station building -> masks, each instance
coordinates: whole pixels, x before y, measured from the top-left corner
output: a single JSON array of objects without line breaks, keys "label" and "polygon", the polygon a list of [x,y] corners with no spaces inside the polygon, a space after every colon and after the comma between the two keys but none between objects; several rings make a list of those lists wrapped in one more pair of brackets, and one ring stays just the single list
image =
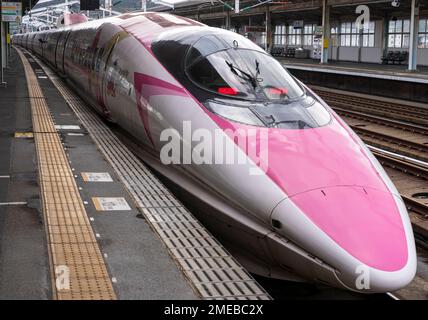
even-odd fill
[{"label": "station building", "polygon": [[[428,1],[393,1],[389,0],[381,1],[369,1],[337,0],[297,1],[284,2],[270,1],[239,1],[240,13],[235,13],[233,3],[217,3],[213,5],[205,3],[168,10],[172,13],[189,17],[203,22],[211,26],[226,28],[244,34],[263,47],[269,50],[274,54],[279,53],[287,57],[321,59],[322,47],[328,47],[323,60],[367,63],[412,64],[411,69],[415,69],[417,65],[428,66]],[[362,28],[358,28],[358,17],[366,12],[369,21],[362,20]],[[401,59],[387,61],[388,53],[390,58],[392,54]],[[294,52],[298,48],[305,50],[297,54]],[[325,40],[323,40],[323,29],[325,29]]]}]

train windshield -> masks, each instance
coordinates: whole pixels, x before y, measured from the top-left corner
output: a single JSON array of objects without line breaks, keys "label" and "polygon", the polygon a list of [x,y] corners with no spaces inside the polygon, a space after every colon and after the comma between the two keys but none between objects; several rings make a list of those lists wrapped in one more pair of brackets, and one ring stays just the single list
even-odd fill
[{"label": "train windshield", "polygon": [[317,98],[294,78],[288,72],[281,64],[250,40],[236,33],[207,27],[197,29],[187,34],[181,30],[167,32],[152,43],[152,51],[159,60],[176,79],[183,85],[209,110],[217,115],[235,122],[257,126],[290,129],[309,129],[326,125],[332,120],[329,112]]},{"label": "train windshield", "polygon": [[186,71],[190,79],[197,85],[216,94],[241,99],[255,101],[279,101],[293,100],[304,95],[304,91],[287,71],[282,67],[278,61],[263,52],[247,39],[236,40],[224,38],[220,38],[215,35],[210,35],[201,38],[190,48],[186,61]]}]

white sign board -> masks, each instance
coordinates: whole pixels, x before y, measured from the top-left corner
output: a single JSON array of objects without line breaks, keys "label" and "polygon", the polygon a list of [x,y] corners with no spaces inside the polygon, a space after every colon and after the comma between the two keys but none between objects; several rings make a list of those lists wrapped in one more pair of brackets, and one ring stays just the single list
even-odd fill
[{"label": "white sign board", "polygon": [[314,35],[318,36],[322,36],[323,34],[323,26],[316,26],[314,31]]},{"label": "white sign board", "polygon": [[55,125],[55,128],[58,130],[79,130],[80,128],[80,126],[76,125]]},{"label": "white sign board", "polygon": [[82,172],[81,174],[84,181],[87,182],[112,182],[113,180],[108,172]]},{"label": "white sign board", "polygon": [[92,200],[97,211],[114,211],[131,210],[131,209],[126,200],[122,197],[93,197]]},{"label": "white sign board", "polygon": [[294,22],[293,20],[293,25],[294,29],[299,29],[303,28],[304,21],[302,20],[295,20]]},{"label": "white sign board", "polygon": [[18,2],[2,2],[2,20],[5,22],[19,22],[21,21],[22,9],[22,3]]}]

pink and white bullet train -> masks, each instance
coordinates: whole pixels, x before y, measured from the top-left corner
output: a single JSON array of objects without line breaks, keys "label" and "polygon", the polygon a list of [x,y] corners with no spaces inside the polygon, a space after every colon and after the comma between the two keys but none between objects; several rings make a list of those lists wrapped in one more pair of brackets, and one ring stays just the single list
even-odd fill
[{"label": "pink and white bullet train", "polygon": [[[323,282],[331,286],[367,293],[394,291],[407,285],[414,277],[416,270],[416,256],[413,232],[403,200],[379,163],[352,130],[312,91],[293,77],[273,58],[246,38],[235,33],[211,27],[186,18],[160,13],[145,13],[137,12],[48,31],[13,36],[14,44],[24,47],[46,61],[60,74],[64,75],[96,110],[134,136],[146,150],[143,156],[150,165],[194,197],[208,209],[200,212],[198,218],[228,245],[229,250],[252,272],[273,278]],[[163,164],[160,160],[161,149],[169,143],[161,135],[167,128],[174,129],[183,148],[194,148],[201,140],[201,132],[216,133],[229,150],[248,161],[239,163]],[[239,143],[234,134],[251,131],[256,137],[251,144],[259,150],[253,154]],[[185,129],[183,123],[191,123]]]}]

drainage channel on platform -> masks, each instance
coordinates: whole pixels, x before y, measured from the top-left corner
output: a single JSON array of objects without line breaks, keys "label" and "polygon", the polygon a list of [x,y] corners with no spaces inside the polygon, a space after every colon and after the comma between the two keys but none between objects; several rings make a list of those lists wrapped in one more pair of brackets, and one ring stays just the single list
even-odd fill
[{"label": "drainage channel on platform", "polygon": [[31,57],[42,67],[46,74],[64,98],[67,103],[77,116],[106,159],[115,170],[119,178],[126,187],[140,210],[152,228],[167,247],[170,254],[201,298],[206,299],[254,299],[269,300],[270,296],[258,283],[225,249],[185,207],[170,192],[157,178],[115,135],[103,122],[95,112],[91,109],[58,78],[50,68],[34,56]]}]

